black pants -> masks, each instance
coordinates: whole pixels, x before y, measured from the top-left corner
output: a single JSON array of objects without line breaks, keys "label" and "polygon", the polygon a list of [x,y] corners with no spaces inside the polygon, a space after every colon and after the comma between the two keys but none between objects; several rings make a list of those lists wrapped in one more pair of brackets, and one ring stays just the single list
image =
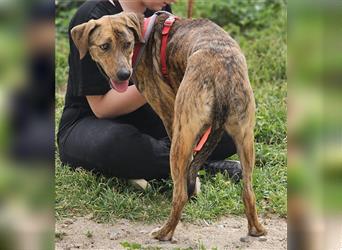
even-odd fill
[{"label": "black pants", "polygon": [[[58,141],[61,160],[63,163],[68,164],[72,167],[79,167],[99,173],[109,177],[119,177],[133,179],[160,179],[169,177],[170,172],[169,161],[169,157],[170,143],[163,125],[159,118],[148,105],[144,106],[131,114],[114,119],[98,119],[92,116],[85,117],[77,121],[72,128],[68,129],[59,135]],[[222,160],[236,153],[235,145],[229,135],[225,134],[218,146],[208,160]]]}]

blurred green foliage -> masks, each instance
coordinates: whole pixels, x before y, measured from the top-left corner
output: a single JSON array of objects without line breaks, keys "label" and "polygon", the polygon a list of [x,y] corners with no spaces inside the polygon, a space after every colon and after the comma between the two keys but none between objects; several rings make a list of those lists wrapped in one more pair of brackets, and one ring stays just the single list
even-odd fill
[{"label": "blurred green foliage", "polygon": [[55,1],[56,7],[56,12],[59,14],[63,12],[68,12],[69,10],[78,8],[79,6],[85,2],[85,0],[77,0],[79,1],[71,0],[65,0],[59,1],[61,0],[57,0]]},{"label": "blurred green foliage", "polygon": [[[286,0],[262,0],[258,1],[242,0],[238,0],[228,1],[224,0],[208,1],[199,1],[195,1],[194,12],[194,18],[207,18],[215,22],[224,28],[234,39],[238,41],[246,56],[249,67],[249,71],[251,82],[256,85],[263,84],[267,82],[282,82],[286,81],[286,60],[287,50],[286,45],[287,39],[286,24]],[[63,1],[57,4],[57,16],[56,20],[57,34],[57,53],[56,57],[57,71],[57,85],[66,83],[68,43],[64,40],[67,40],[67,34],[68,24],[80,2],[74,3],[71,1]],[[173,12],[177,15],[185,17],[187,10],[187,0],[180,0],[172,6]]]},{"label": "blurred green foliage", "polygon": [[[223,0],[207,1],[195,0],[194,18],[207,18],[213,21],[223,27],[227,27],[228,30],[232,28],[237,32],[246,33],[251,30],[256,29],[260,30],[272,26],[272,22],[269,20],[276,19],[278,14],[286,7],[286,0],[261,0],[257,1],[251,0],[230,0],[232,1]],[[177,15],[185,16],[187,9],[187,0],[180,0],[173,6],[173,10]]]}]

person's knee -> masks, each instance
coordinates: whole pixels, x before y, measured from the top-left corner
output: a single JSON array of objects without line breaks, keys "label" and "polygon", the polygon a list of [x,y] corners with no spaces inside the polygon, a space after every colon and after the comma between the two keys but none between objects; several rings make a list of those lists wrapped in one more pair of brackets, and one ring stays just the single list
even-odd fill
[{"label": "person's knee", "polygon": [[97,136],[100,137],[96,139],[97,143],[96,144],[97,150],[100,152],[105,152],[110,151],[114,149],[120,149],[129,148],[132,144],[137,136],[139,136],[139,131],[134,127],[130,125],[124,124],[113,124],[100,135]]}]

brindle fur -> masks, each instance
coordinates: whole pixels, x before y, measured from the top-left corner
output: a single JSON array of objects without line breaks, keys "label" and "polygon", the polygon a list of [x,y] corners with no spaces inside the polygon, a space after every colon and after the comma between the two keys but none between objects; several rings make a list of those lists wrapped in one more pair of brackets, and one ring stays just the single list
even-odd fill
[{"label": "brindle fur", "polygon": [[[252,175],[255,158],[254,143],[255,105],[254,97],[249,81],[245,58],[236,42],[220,27],[208,20],[177,20],[171,29],[167,50],[167,63],[169,74],[169,82],[164,79],[161,72],[160,51],[162,27],[167,16],[163,14],[158,17],[152,33],[140,62],[134,73],[134,78],[136,86],[162,120],[169,136],[172,140],[170,155],[170,161],[171,173],[174,186],[172,208],[170,216],[162,228],[153,231],[152,236],[160,240],[171,240],[181,216],[182,209],[193,192],[198,169],[213,151],[220,139],[224,131],[230,134],[235,142],[243,170],[243,200],[248,221],[248,233],[253,236],[260,236],[267,233],[258,220],[254,192],[252,186]],[[138,16],[132,13],[122,13],[117,15],[103,17],[75,27],[72,31],[73,40],[80,51],[80,57],[84,56],[89,49],[92,58],[100,64],[108,76],[115,79],[115,73],[122,67],[131,67],[132,48],[124,49],[121,44],[123,39],[116,35],[120,29],[120,35],[125,34],[127,40],[142,40],[140,34],[144,16]],[[193,157],[193,149],[206,129],[211,126],[213,130],[202,150]],[[111,42],[112,48],[108,53],[104,53],[96,46],[106,40]]]}]

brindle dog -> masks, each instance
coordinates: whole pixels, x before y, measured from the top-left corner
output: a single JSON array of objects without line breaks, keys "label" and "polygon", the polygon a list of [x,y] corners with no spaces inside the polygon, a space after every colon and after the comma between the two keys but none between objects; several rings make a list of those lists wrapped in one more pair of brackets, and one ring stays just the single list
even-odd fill
[{"label": "brindle dog", "polygon": [[[169,74],[169,82],[164,79],[161,72],[160,52],[162,28],[167,15],[161,14],[157,19],[152,33],[140,62],[133,75],[136,86],[162,120],[169,136],[172,141],[170,155],[171,174],[174,186],[172,208],[169,218],[162,228],[153,231],[152,236],[160,240],[171,240],[181,216],[182,209],[194,191],[195,181],[199,168],[213,151],[225,131],[230,134],[236,144],[237,150],[243,169],[243,200],[248,221],[248,229],[249,235],[256,236],[266,235],[266,231],[259,222],[257,214],[255,196],[252,186],[252,175],[255,158],[254,144],[255,102],[249,80],[245,58],[236,42],[220,27],[208,20],[196,20],[182,19],[175,22],[170,32],[167,50],[167,63]],[[79,51],[81,60],[89,50],[93,60],[99,64],[111,82],[117,85],[126,84],[131,72],[133,48],[135,42],[143,42],[142,32],[143,16],[132,13],[123,13],[104,17],[74,27],[71,32],[73,40]],[[201,151],[193,156],[193,150],[202,135],[211,126],[212,130],[207,141]],[[122,79],[122,72],[126,72],[126,79]],[[126,88],[121,86],[121,90]]]}]

